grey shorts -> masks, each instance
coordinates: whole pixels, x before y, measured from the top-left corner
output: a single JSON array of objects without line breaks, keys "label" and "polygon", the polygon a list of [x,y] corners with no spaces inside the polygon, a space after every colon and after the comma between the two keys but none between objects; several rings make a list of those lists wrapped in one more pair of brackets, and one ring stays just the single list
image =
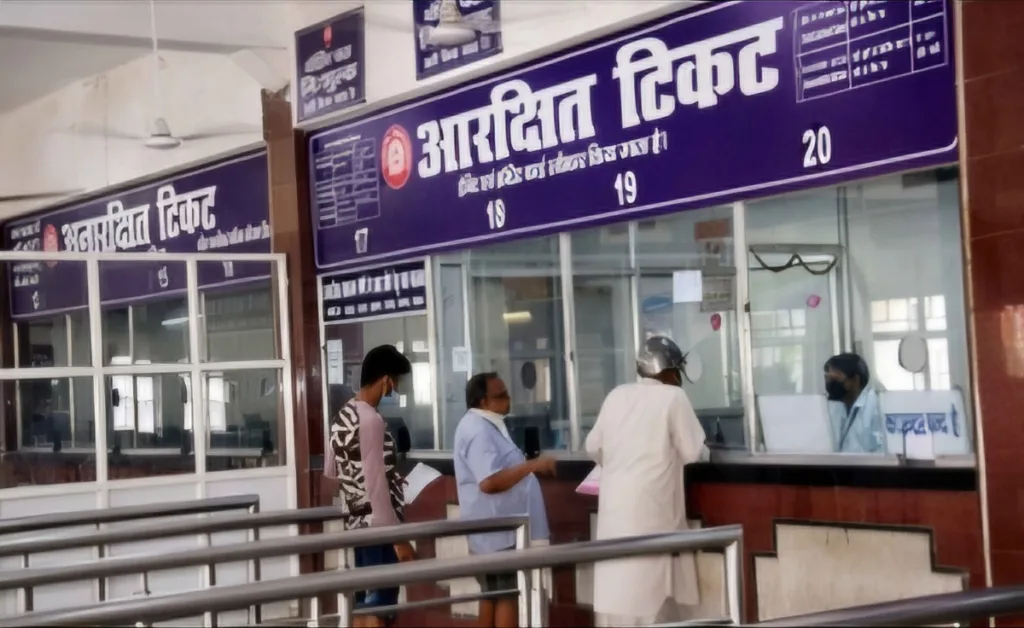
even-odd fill
[{"label": "grey shorts", "polygon": [[[518,577],[517,572],[507,572],[477,576],[477,579],[481,587],[481,592],[486,593],[517,589],[518,587]],[[508,548],[500,551],[512,551],[516,548]]]}]

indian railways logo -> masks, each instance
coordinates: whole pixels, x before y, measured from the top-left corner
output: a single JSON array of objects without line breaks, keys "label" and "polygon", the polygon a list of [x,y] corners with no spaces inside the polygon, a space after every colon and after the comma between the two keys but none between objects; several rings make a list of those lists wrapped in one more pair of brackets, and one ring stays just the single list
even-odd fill
[{"label": "indian railways logo", "polygon": [[[51,253],[59,252],[59,241],[57,229],[53,224],[48,224],[43,228],[42,241],[42,248],[44,252]],[[51,268],[56,266],[58,262],[54,261],[47,261],[46,265]]]},{"label": "indian railways logo", "polygon": [[383,139],[381,151],[382,167],[382,175],[385,182],[392,190],[399,190],[407,183],[411,174],[412,162],[412,147],[410,137],[407,131],[401,125],[393,125],[387,129]]}]

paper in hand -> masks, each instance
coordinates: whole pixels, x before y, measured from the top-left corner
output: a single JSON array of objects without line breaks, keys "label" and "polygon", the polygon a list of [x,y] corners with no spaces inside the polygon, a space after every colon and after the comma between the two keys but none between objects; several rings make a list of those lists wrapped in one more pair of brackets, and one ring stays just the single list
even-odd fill
[{"label": "paper in hand", "polygon": [[429,466],[419,462],[405,477],[404,500],[406,504],[414,502],[420,493],[430,484],[442,475],[439,471]]},{"label": "paper in hand", "polygon": [[580,494],[596,496],[599,494],[599,490],[601,474],[601,466],[595,466],[594,468],[577,488],[576,492]]}]

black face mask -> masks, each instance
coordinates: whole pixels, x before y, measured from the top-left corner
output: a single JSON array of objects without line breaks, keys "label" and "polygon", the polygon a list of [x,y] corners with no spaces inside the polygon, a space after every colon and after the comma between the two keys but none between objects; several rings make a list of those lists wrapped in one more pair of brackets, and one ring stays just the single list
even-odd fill
[{"label": "black face mask", "polygon": [[840,401],[845,397],[847,392],[843,382],[832,379],[826,381],[825,389],[828,399],[832,401]]}]

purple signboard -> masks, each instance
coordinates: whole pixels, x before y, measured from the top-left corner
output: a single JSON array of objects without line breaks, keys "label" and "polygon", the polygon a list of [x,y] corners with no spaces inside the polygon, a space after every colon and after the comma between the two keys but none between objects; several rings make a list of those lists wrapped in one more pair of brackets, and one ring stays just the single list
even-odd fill
[{"label": "purple signboard", "polygon": [[[441,0],[413,0],[413,6],[416,42],[415,47],[418,79],[434,76],[497,54],[502,52],[500,12],[500,0],[452,0],[448,9],[443,8],[446,2]],[[438,26],[443,10],[457,10],[463,23],[476,31],[476,37],[470,42],[455,46],[436,45],[433,41],[434,30]]]},{"label": "purple signboard", "polygon": [[329,324],[392,315],[425,312],[427,287],[424,261],[400,263],[393,266],[359,272],[328,276],[323,278],[322,292],[323,296],[323,321]]},{"label": "purple signboard", "polygon": [[722,203],[957,160],[957,121],[949,5],[942,0],[778,2],[727,2],[704,5],[480,80],[313,134],[309,138],[312,208],[317,263],[320,268],[380,261]]},{"label": "purple signboard", "polygon": [[298,102],[297,109],[299,121],[343,110],[365,101],[364,13],[361,8],[298,31],[295,36],[295,49],[298,83]]},{"label": "purple signboard", "polygon": [[[270,239],[267,152],[261,150],[82,203],[15,220],[5,225],[6,249],[18,251],[221,253],[270,253]],[[11,309],[14,319],[54,314],[88,307],[85,263],[79,262],[20,262],[10,268]],[[161,263],[105,262],[100,265],[100,296],[104,304],[129,302],[187,291],[185,265],[180,262]],[[269,276],[270,264],[259,262],[235,263],[217,259],[197,265],[199,285],[207,288],[256,280]]]}]

